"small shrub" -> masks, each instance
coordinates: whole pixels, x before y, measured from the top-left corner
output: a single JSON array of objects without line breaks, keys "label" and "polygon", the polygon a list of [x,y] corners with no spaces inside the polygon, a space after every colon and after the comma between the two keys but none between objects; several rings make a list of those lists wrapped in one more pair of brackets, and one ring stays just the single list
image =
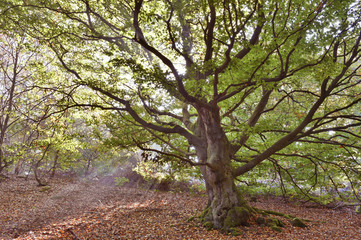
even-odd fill
[{"label": "small shrub", "polygon": [[116,177],[115,180],[115,185],[120,187],[124,185],[124,184],[129,182],[129,179],[125,177]]},{"label": "small shrub", "polygon": [[361,206],[357,206],[355,210],[355,211],[357,214],[361,214]]}]

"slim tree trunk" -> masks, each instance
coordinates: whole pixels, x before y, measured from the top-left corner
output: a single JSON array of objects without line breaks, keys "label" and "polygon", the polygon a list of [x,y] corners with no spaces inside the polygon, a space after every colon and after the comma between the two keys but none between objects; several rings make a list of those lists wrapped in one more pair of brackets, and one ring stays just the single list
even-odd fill
[{"label": "slim tree trunk", "polygon": [[18,72],[17,72],[20,49],[16,49],[15,55],[14,55],[12,61],[13,59],[12,77],[7,80],[10,80],[10,88],[6,94],[7,96],[8,94],[8,101],[6,102],[7,106],[3,109],[7,109],[1,113],[2,115],[0,119],[0,172],[2,172],[4,168],[6,168],[10,163],[5,160],[3,150],[6,133],[9,127],[11,119],[11,117],[13,109],[14,101],[15,89],[17,81]]},{"label": "slim tree trunk", "polygon": [[5,167],[5,163],[3,162],[3,158],[2,147],[0,144],[0,173],[2,173],[2,172]]},{"label": "slim tree trunk", "polygon": [[51,144],[48,144],[45,149],[41,157],[42,158],[38,158],[40,159],[36,161],[33,167],[34,171],[34,176],[36,180],[37,181],[39,186],[45,186],[48,184],[45,182],[43,182],[39,173],[39,168],[42,161],[44,159],[47,152],[50,147]]},{"label": "slim tree trunk", "polygon": [[54,161],[51,174],[50,178],[54,178],[55,176],[57,165],[58,164],[59,152],[61,151],[57,150],[55,154]]}]

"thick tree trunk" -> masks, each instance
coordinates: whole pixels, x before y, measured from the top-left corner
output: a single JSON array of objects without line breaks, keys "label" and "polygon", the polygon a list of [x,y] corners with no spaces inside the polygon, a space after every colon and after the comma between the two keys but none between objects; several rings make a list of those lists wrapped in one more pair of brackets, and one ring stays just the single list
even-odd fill
[{"label": "thick tree trunk", "polygon": [[209,201],[207,208],[204,213],[203,218],[204,223],[207,228],[212,228],[228,230],[239,225],[247,225],[249,219],[252,214],[252,211],[237,189],[234,183],[234,178],[232,173],[231,160],[230,144],[221,126],[217,115],[217,111],[211,113],[203,111],[201,118],[204,128],[203,132],[206,142],[206,148],[202,147],[196,148],[198,157],[199,157],[201,162],[205,162],[209,165],[201,168],[203,176],[205,180]]},{"label": "thick tree trunk", "polygon": [[230,230],[230,228],[242,225],[248,225],[248,221],[252,213],[251,209],[235,186],[233,177],[231,173],[231,168],[229,163],[223,163],[223,165],[218,168],[213,169],[207,168],[207,173],[206,184],[208,185],[207,189],[209,200],[209,205],[205,211],[203,220],[206,226],[218,229]]}]

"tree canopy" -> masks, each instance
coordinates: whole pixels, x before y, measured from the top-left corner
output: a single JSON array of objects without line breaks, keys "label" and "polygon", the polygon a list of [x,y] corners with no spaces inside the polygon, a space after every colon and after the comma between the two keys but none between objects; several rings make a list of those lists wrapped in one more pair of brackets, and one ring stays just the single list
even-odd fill
[{"label": "tree canopy", "polygon": [[[234,224],[245,224],[250,213],[238,194],[234,181],[259,183],[274,178],[284,192],[287,188],[303,193],[306,198],[315,200],[312,194],[332,185],[337,189],[345,183],[351,189],[355,198],[360,199],[356,188],[360,185],[361,89],[361,48],[361,5],[355,0],[339,1],[283,1],[197,0],[193,1],[175,0],[150,1],[136,0],[115,1],[111,0],[23,1],[3,1],[1,16],[7,29],[21,29],[55,54],[59,64],[58,69],[64,69],[68,74],[62,80],[62,97],[57,104],[59,109],[82,108],[107,110],[104,123],[111,131],[114,143],[126,147],[136,145],[156,161],[178,161],[199,167],[206,184],[211,209],[206,218],[214,227],[228,229]],[[227,221],[235,215],[241,220],[231,224]]]}]

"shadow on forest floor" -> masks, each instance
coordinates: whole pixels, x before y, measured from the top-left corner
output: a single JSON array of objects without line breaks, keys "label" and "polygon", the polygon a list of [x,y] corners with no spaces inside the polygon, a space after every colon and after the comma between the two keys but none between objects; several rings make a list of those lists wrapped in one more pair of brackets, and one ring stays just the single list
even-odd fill
[{"label": "shadow on forest floor", "polygon": [[273,231],[269,228],[255,225],[240,228],[242,234],[238,238],[224,235],[217,231],[208,231],[196,221],[186,221],[192,216],[199,213],[204,207],[206,203],[206,198],[198,194],[164,192],[121,187],[115,186],[112,181],[105,180],[93,181],[54,179],[50,184],[50,188],[38,188],[34,180],[27,180],[15,178],[10,178],[0,183],[0,239],[134,239],[272,239],[361,239],[361,217],[346,209],[340,210],[334,210],[319,208],[306,208],[305,206],[286,203],[279,198],[259,196],[252,205],[260,208],[283,212],[312,220],[308,228],[303,229],[293,227],[286,222],[286,226],[281,233]]}]

